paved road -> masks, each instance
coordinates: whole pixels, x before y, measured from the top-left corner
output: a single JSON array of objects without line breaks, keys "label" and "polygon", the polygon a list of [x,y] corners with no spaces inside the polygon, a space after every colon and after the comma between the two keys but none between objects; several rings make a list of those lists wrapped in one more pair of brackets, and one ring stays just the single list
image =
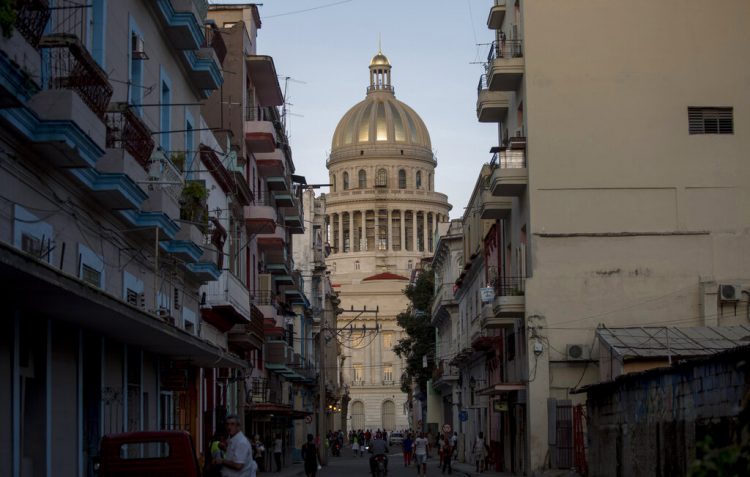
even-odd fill
[{"label": "paved road", "polygon": [[[353,457],[351,449],[345,449],[342,453],[342,457],[329,457],[329,465],[323,468],[318,474],[319,477],[367,477],[369,474],[369,458],[367,453],[362,457]],[[389,456],[389,470],[388,477],[417,477],[417,469],[415,465],[408,467],[404,467],[403,458],[400,446],[392,446]],[[437,477],[442,475],[438,466],[438,459],[433,455],[432,459],[428,459],[427,472],[427,477]],[[462,477],[465,474],[453,472],[455,476]]]}]

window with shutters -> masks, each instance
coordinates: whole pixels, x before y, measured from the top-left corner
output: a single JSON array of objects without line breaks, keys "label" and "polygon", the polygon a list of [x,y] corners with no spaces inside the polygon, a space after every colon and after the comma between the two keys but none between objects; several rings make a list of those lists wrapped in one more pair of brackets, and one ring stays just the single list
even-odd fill
[{"label": "window with shutters", "polygon": [[99,287],[101,286],[101,272],[85,264],[82,264],[81,271],[81,279],[86,282],[92,285]]},{"label": "window with shutters", "polygon": [[344,190],[348,190],[349,188],[349,176],[348,172],[344,172],[343,175],[343,188]]},{"label": "window with shutters", "polygon": [[354,364],[353,367],[353,381],[356,382],[362,382],[364,379],[363,366],[360,364]]},{"label": "window with shutters", "polygon": [[393,374],[392,365],[388,364],[383,366],[383,378],[384,384],[392,384],[393,382]]},{"label": "window with shutters", "polygon": [[364,170],[360,170],[358,174],[359,188],[364,190],[367,186],[366,175],[366,171]]},{"label": "window with shutters", "polygon": [[733,107],[688,107],[689,130],[689,134],[733,134]]},{"label": "window with shutters", "polygon": [[398,173],[399,187],[399,189],[405,189],[406,187],[406,173],[404,169],[400,169]]}]

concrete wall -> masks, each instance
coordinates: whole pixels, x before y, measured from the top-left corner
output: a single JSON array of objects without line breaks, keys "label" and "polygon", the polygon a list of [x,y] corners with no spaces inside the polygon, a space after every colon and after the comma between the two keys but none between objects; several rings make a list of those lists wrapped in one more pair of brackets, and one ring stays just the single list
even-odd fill
[{"label": "concrete wall", "polygon": [[717,445],[725,445],[736,427],[736,418],[741,409],[739,405],[750,389],[750,372],[745,359],[749,350],[744,347],[703,360],[685,363],[671,369],[654,370],[635,375],[622,377],[613,383],[596,386],[588,391],[588,442],[590,475],[685,475],[690,464],[695,459],[695,444],[710,434]]}]

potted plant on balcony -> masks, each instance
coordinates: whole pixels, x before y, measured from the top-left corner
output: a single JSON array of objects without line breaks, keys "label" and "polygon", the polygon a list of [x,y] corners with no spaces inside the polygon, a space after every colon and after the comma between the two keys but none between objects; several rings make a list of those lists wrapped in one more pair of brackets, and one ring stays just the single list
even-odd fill
[{"label": "potted plant on balcony", "polygon": [[196,225],[205,234],[208,229],[208,209],[207,205],[208,191],[203,181],[187,181],[185,187],[183,188],[180,200],[180,218]]},{"label": "potted plant on balcony", "polygon": [[182,173],[186,172],[185,171],[185,161],[186,157],[185,152],[174,152],[170,155],[170,159],[176,168],[178,170]]}]

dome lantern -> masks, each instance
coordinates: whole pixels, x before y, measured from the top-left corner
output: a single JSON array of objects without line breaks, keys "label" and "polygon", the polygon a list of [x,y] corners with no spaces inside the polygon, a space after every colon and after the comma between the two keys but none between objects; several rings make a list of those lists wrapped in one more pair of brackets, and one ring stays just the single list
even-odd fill
[{"label": "dome lantern", "polygon": [[378,52],[372,59],[369,66],[370,74],[370,85],[367,89],[368,94],[377,91],[394,92],[393,88],[391,84],[391,65],[389,61],[379,48]]}]

